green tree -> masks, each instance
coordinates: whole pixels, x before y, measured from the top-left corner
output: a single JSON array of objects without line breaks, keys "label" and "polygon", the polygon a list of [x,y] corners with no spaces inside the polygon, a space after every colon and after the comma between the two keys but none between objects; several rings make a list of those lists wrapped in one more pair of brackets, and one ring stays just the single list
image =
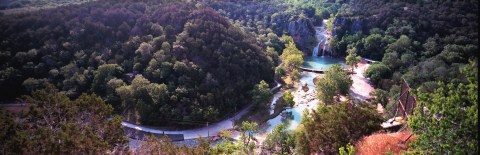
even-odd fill
[{"label": "green tree", "polygon": [[116,77],[120,76],[123,72],[123,71],[122,67],[116,64],[106,64],[99,66],[95,73],[92,85],[92,91],[101,96],[105,95],[106,87],[107,82],[115,77]]},{"label": "green tree", "polygon": [[27,91],[32,92],[38,89],[45,88],[46,84],[47,86],[48,80],[46,79],[39,79],[29,78],[25,80],[22,84],[26,89]]},{"label": "green tree", "polygon": [[292,78],[296,81],[299,81],[301,77],[300,72],[299,73],[298,69],[294,69],[291,73]]},{"label": "green tree", "polygon": [[340,147],[339,150],[339,155],[353,155],[355,154],[355,150],[354,146],[353,146],[349,144],[346,146],[346,150],[345,151],[345,147]]},{"label": "green tree", "polygon": [[355,51],[356,53],[356,48],[352,48],[354,49],[349,49],[348,51],[348,55],[346,57],[346,61],[347,65],[351,66],[352,70],[352,73],[354,73],[354,68],[358,66],[357,64],[360,62],[361,62],[361,57],[356,54]]},{"label": "green tree", "polygon": [[300,148],[309,147],[312,153],[325,154],[337,154],[340,147],[355,143],[358,140],[364,136],[368,135],[381,129],[379,124],[383,121],[382,120],[375,107],[369,105],[364,103],[353,105],[353,103],[343,102],[329,106],[320,105],[317,110],[305,117],[303,119],[302,123],[304,127],[302,132],[297,132],[297,136],[303,137],[307,139],[297,144],[302,146],[295,146]]},{"label": "green tree", "polygon": [[121,86],[115,89],[116,94],[120,97],[121,103],[120,107],[122,111],[125,111],[129,109],[130,108],[135,106],[135,101],[134,92],[131,86]]},{"label": "green tree", "polygon": [[315,86],[318,93],[317,96],[323,103],[327,104],[332,103],[334,102],[334,98],[336,95],[336,89],[334,81],[330,79],[324,78],[322,78],[318,80]]},{"label": "green tree", "polygon": [[265,82],[267,81],[262,80],[259,84],[255,85],[254,89],[249,93],[252,95],[252,99],[254,104],[260,107],[264,107],[264,108],[269,106],[269,101],[272,94],[270,91],[269,85]]},{"label": "green tree", "polygon": [[219,144],[218,144],[211,148],[210,153],[213,154],[220,154],[224,155],[233,154],[240,154],[238,144],[235,143],[231,141],[223,141]]},{"label": "green tree", "polygon": [[277,66],[275,69],[275,77],[278,79],[286,75],[286,71],[284,66]]},{"label": "green tree", "polygon": [[[420,88],[417,94],[419,102],[414,114],[409,120],[409,126],[413,129],[414,133],[420,136],[412,143],[413,149],[424,154],[478,154],[478,102],[478,67],[477,62],[471,62],[461,69],[461,73],[465,75],[468,83],[459,83],[454,82],[446,84],[439,82],[437,88],[432,92],[421,92]],[[425,107],[425,111],[420,107]]]},{"label": "green tree", "polygon": [[289,71],[296,69],[302,65],[304,61],[303,58],[303,52],[302,52],[298,49],[297,49],[295,44],[292,40],[292,42],[288,43],[280,56],[280,58]]},{"label": "green tree", "polygon": [[391,72],[390,68],[385,65],[383,64],[385,63],[374,63],[369,67],[365,73],[365,77],[370,78],[370,82],[371,81],[376,85],[378,85],[381,79],[387,78],[390,77],[391,73]]},{"label": "green tree", "polygon": [[278,124],[272,131],[272,132],[267,135],[266,139],[263,143],[264,147],[268,150],[273,150],[269,153],[278,154],[291,154],[294,147],[294,134],[288,130],[286,125],[282,123],[283,124]]},{"label": "green tree", "polygon": [[163,104],[166,100],[167,95],[168,97],[168,90],[167,85],[164,84],[150,83],[147,89],[148,93],[152,100],[154,105],[157,104]]},{"label": "green tree", "polygon": [[240,127],[241,135],[241,143],[242,141],[244,151],[250,150],[249,145],[254,145],[253,137],[258,131],[258,124],[255,122],[243,121]]},{"label": "green tree", "polygon": [[295,104],[294,100],[293,102],[294,97],[295,96],[293,96],[291,91],[287,91],[283,94],[282,99],[283,103],[288,107],[293,107]]},{"label": "green tree", "polygon": [[326,104],[333,103],[334,101],[334,97],[336,96],[338,101],[340,95],[344,95],[348,94],[348,92],[353,82],[348,75],[342,68],[340,65],[336,64],[337,65],[334,65],[326,71],[325,77],[319,79],[316,84],[317,94],[318,92],[317,97]]},{"label": "green tree", "polygon": [[294,42],[293,38],[290,36],[286,35],[282,35],[281,40],[285,43],[285,47],[286,46]]},{"label": "green tree", "polygon": [[376,104],[380,103],[385,109],[388,102],[388,92],[384,90],[380,89],[375,89],[374,91],[370,92],[370,96],[373,96],[372,103]]},{"label": "green tree", "polygon": [[364,53],[366,53],[361,55],[370,58],[374,60],[381,60],[383,56],[384,52],[385,42],[382,38],[381,34],[372,34],[370,35],[364,39]]},{"label": "green tree", "polygon": [[121,123],[122,117],[114,117],[109,120],[113,110],[112,106],[108,105],[99,96],[83,94],[74,100],[71,100],[64,94],[55,89],[53,85],[47,85],[46,89],[34,91],[31,96],[23,96],[22,102],[29,103],[30,109],[25,113],[18,116],[1,114],[1,118],[0,125],[2,128],[0,135],[1,140],[0,149],[4,154],[101,154],[114,151],[120,153],[122,152],[127,153],[128,145],[128,139],[124,135],[123,129]]}]

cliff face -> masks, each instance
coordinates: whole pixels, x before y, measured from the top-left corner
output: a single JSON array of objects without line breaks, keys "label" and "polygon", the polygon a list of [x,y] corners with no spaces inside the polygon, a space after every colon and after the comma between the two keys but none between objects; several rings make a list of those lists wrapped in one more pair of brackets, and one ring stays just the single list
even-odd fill
[{"label": "cliff face", "polygon": [[351,19],[346,17],[342,17],[340,18],[335,18],[335,19],[333,23],[333,27],[332,36],[337,34],[337,32],[341,29],[346,29],[353,34],[357,33],[358,32],[363,32],[364,26],[364,21],[361,19]]},{"label": "cliff face", "polygon": [[[364,30],[366,29],[366,25],[368,22],[368,20],[356,18],[340,17],[338,17],[334,19],[333,24],[332,33],[332,37],[342,38],[345,34],[347,31],[350,35],[351,34],[359,33],[360,32],[364,34],[368,33],[368,30]],[[341,56],[346,54],[346,51],[328,51],[330,55],[335,56]]]},{"label": "cliff face", "polygon": [[311,54],[311,52],[315,46],[316,43],[314,26],[311,20],[309,19],[300,19],[302,20],[294,21],[290,22],[288,28],[289,33],[292,37],[293,38],[295,43],[300,50],[306,54]]}]

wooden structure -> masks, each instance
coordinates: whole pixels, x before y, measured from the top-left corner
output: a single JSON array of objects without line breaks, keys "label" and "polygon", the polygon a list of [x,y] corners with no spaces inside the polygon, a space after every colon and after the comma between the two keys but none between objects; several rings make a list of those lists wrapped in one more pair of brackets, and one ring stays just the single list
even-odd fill
[{"label": "wooden structure", "polygon": [[317,70],[309,68],[300,67],[301,70],[304,71],[318,73],[322,74],[325,72],[322,70]]},{"label": "wooden structure", "polygon": [[407,82],[403,79],[402,84],[401,90],[400,91],[400,95],[394,104],[396,104],[395,112],[393,118],[390,119],[380,125],[385,129],[391,129],[395,130],[395,129],[399,128],[407,122],[410,115],[412,115],[417,102],[415,98],[411,93],[410,88]]},{"label": "wooden structure", "polygon": [[[309,68],[299,67],[302,71],[311,72],[322,74],[326,73],[325,72],[324,70],[318,70]],[[347,74],[353,74],[353,73],[352,71],[348,69],[344,69],[344,72],[345,70]]]},{"label": "wooden structure", "polygon": [[365,58],[361,58],[369,64],[378,62],[380,61],[377,61]]}]

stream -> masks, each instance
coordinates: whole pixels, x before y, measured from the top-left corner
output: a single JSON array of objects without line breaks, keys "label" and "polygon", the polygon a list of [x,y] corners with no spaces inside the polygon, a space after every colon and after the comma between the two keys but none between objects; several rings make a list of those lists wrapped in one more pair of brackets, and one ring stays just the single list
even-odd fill
[{"label": "stream", "polygon": [[[320,76],[321,74],[309,72],[301,72],[301,78],[298,84],[297,90],[293,90],[294,100],[295,104],[292,108],[283,110],[285,112],[292,113],[293,119],[289,120],[288,130],[293,130],[301,123],[303,111],[307,109],[310,110],[317,108],[318,99],[316,97],[316,92],[313,80],[316,76]],[[170,131],[155,129],[134,124],[127,122],[122,122],[123,126],[152,133],[179,134],[183,134],[185,139],[192,139],[197,138],[200,136],[204,137],[208,135],[215,135],[222,130],[231,129],[233,128],[233,121],[239,118],[250,110],[253,107],[250,105],[242,110],[234,116],[213,124],[207,127],[202,127],[194,129],[173,131]],[[326,69],[335,64],[345,64],[340,59],[332,58],[334,57],[325,56],[325,49],[328,49],[328,40],[330,37],[325,29],[327,23],[324,19],[322,26],[316,28],[316,35],[319,43],[313,52],[313,56],[304,58],[305,62],[304,67],[315,69]],[[283,122],[282,115],[281,114],[260,125],[267,126],[267,127],[264,133],[256,135],[257,139],[264,139],[265,135],[271,132],[275,126]],[[281,90],[274,94],[272,100],[270,114],[273,114],[276,101],[282,96],[285,91]],[[306,93],[301,89],[306,83],[309,89]],[[321,57],[318,57],[318,52],[321,47],[322,53]],[[272,88],[272,90],[281,86],[278,82],[276,88]]]},{"label": "stream", "polygon": [[[291,90],[294,96],[294,100],[295,104],[293,108],[286,109],[281,113],[291,113],[292,118],[288,119],[288,130],[294,130],[301,123],[303,111],[308,110],[316,109],[317,105],[319,101],[316,97],[316,93],[315,86],[313,82],[314,78],[323,74],[308,72],[303,71],[301,74],[301,78],[296,89],[297,90]],[[316,36],[318,44],[312,52],[312,56],[308,56],[304,57],[304,62],[303,67],[318,70],[325,70],[335,64],[345,65],[344,61],[340,59],[328,56],[325,56],[325,50],[328,49],[328,41],[330,37],[329,33],[326,30],[327,24],[327,20],[323,20],[322,26],[315,28]],[[269,133],[273,130],[275,126],[281,123],[285,123],[285,115],[281,114],[271,119],[266,122],[267,128],[264,134],[268,133]],[[280,91],[273,95],[274,96],[271,103],[271,107],[274,107],[277,100],[283,95],[284,91]],[[304,92],[301,87],[305,85],[305,83],[308,87],[308,91]],[[263,134],[261,134],[257,137],[260,139],[264,138]],[[319,52],[321,48],[322,53],[319,58]],[[271,114],[274,112],[271,110]]]}]

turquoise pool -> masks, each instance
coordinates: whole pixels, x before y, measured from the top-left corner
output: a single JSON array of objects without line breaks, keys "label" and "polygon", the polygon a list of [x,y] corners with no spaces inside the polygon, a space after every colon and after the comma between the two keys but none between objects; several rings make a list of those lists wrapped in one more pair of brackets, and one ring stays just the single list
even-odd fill
[{"label": "turquoise pool", "polygon": [[345,66],[346,65],[344,59],[337,58],[328,56],[316,57],[309,56],[304,58],[304,62],[303,67],[308,68],[319,70],[325,70],[335,64],[340,64],[343,66]]}]

